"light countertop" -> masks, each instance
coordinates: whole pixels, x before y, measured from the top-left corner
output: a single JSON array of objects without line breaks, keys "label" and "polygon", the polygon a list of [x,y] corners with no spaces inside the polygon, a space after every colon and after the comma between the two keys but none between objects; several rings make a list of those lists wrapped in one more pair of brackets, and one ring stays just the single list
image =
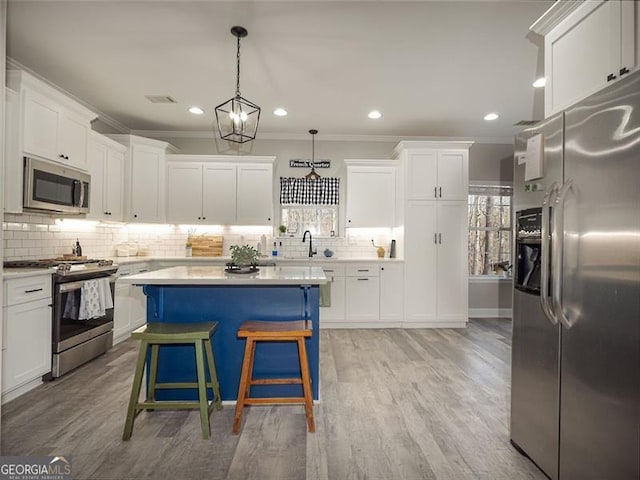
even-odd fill
[{"label": "light countertop", "polygon": [[328,282],[321,267],[305,266],[296,267],[292,266],[259,267],[259,271],[252,274],[234,274],[226,273],[223,266],[176,266],[168,268],[122,277],[117,282],[123,284],[146,285],[255,285],[260,286],[265,285],[320,285]]}]

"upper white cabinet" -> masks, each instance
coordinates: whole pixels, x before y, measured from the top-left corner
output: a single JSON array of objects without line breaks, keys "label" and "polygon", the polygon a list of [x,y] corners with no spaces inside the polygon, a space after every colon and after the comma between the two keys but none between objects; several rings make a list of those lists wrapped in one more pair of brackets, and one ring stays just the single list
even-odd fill
[{"label": "upper white cabinet", "polygon": [[168,160],[167,207],[167,221],[172,223],[234,225],[271,225],[273,216],[273,165],[274,157],[243,157],[241,164],[234,157],[222,156],[184,155],[169,155]]},{"label": "upper white cabinet", "polygon": [[401,143],[396,147],[395,154],[402,162],[405,174],[405,191],[408,200],[424,200],[467,201],[468,189],[468,161],[469,142],[454,142],[445,144],[436,142],[407,141]]},{"label": "upper white cabinet", "polygon": [[388,160],[352,160],[348,159],[344,161],[347,166],[346,207],[346,227],[394,227],[396,222],[395,214],[396,206],[396,176],[397,168],[395,162]]},{"label": "upper white cabinet", "polygon": [[168,143],[131,135],[107,135],[112,139],[126,146],[127,150],[125,165],[124,220],[131,222],[154,223],[161,223],[165,221],[166,165],[166,152],[176,150]]},{"label": "upper white cabinet", "polygon": [[556,2],[531,28],[534,32],[544,36],[545,62],[545,75],[547,82],[545,89],[545,118],[560,111],[606,86],[624,77],[638,67],[638,59],[640,48],[640,38],[637,34],[640,15],[638,2],[622,0],[589,0],[584,2]]},{"label": "upper white cabinet", "polygon": [[25,156],[36,156],[82,169],[87,169],[87,143],[91,122],[97,115],[58,91],[23,71],[8,71],[7,76],[7,85],[19,94],[20,100],[20,107],[14,117],[7,120],[18,124],[18,150]]},{"label": "upper white cabinet", "polygon": [[96,132],[90,132],[88,146],[87,162],[92,181],[90,195],[90,212],[86,217],[102,220],[123,221],[123,190],[126,147]]},{"label": "upper white cabinet", "polygon": [[272,223],[273,213],[273,168],[271,163],[267,164],[255,164],[243,163],[238,165],[237,170],[237,209],[236,224],[241,225],[268,225]]}]

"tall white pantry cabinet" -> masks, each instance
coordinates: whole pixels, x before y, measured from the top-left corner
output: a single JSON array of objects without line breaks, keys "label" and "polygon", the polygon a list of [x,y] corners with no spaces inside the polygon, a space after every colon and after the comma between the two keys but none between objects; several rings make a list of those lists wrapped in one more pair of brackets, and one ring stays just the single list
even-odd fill
[{"label": "tall white pantry cabinet", "polygon": [[472,142],[449,142],[407,141],[399,143],[394,152],[394,157],[399,159],[402,179],[399,199],[403,207],[405,276],[404,281],[405,288],[404,327],[464,327],[468,319],[468,233],[467,221],[468,201],[468,172],[469,152]]}]

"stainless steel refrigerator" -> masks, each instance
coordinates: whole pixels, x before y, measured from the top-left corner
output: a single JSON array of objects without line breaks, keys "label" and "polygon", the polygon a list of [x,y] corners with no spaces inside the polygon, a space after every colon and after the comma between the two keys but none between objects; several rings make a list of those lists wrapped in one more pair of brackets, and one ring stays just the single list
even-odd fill
[{"label": "stainless steel refrigerator", "polygon": [[638,480],[640,476],[640,76],[638,72],[566,110],[522,132],[515,141],[514,194],[515,227],[511,415],[511,442],[553,480]]}]

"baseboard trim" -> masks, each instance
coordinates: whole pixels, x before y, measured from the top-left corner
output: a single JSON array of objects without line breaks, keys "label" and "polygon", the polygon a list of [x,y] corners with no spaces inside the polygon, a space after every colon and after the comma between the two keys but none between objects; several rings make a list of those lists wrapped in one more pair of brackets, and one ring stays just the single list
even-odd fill
[{"label": "baseboard trim", "polygon": [[469,308],[469,318],[512,318],[512,308]]},{"label": "baseboard trim", "polygon": [[403,323],[398,321],[392,322],[357,322],[335,321],[331,322],[329,321],[320,321],[320,328],[322,329],[326,328],[331,329],[356,329],[360,328],[363,329],[386,328],[402,328]]},{"label": "baseboard trim", "polygon": [[406,329],[427,328],[466,328],[467,322],[463,320],[461,321],[458,320],[454,321],[449,321],[441,322],[443,321],[411,322],[406,322],[402,324],[402,328]]},{"label": "baseboard trim", "polygon": [[4,404],[20,396],[37,387],[43,383],[42,378],[37,378],[27,383],[15,388],[8,392],[2,394],[1,399],[1,403]]}]

